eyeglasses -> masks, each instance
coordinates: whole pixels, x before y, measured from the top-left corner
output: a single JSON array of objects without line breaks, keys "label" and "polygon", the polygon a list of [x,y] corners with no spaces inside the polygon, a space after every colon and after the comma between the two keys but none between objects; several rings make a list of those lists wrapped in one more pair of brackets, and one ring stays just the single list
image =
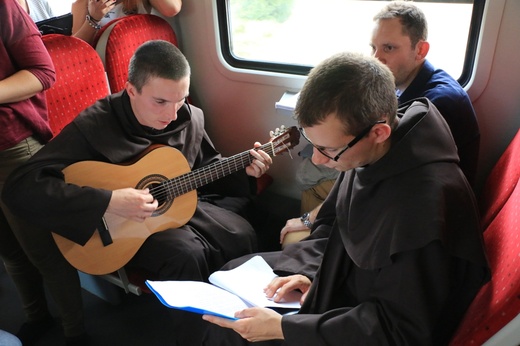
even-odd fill
[{"label": "eyeglasses", "polygon": [[381,124],[386,122],[385,120],[381,120],[374,123],[366,128],[343,148],[339,152],[335,157],[333,157],[326,153],[324,149],[319,147],[312,143],[309,139],[305,134],[304,130],[301,126],[299,129],[302,136],[315,148],[323,155],[329,159],[337,162],[341,155],[348,149],[352,147],[371,131],[371,129],[377,124]]}]

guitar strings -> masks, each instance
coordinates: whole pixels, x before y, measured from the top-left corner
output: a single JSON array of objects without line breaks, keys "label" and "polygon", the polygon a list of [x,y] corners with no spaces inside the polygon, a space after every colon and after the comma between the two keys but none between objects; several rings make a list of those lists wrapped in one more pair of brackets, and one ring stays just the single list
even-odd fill
[{"label": "guitar strings", "polygon": [[[199,187],[212,182],[234,172],[246,167],[246,164],[251,164],[251,155],[247,151],[233,156],[225,160],[221,160],[192,172],[189,172],[177,177],[160,183],[156,186],[152,187],[150,191],[156,200],[163,201],[173,198],[194,190]],[[271,141],[261,146],[257,149],[263,150],[272,157],[275,151],[275,141]],[[283,146],[289,153],[292,160],[293,158],[289,147],[285,141],[286,137],[281,139],[282,135],[279,135],[276,141],[276,146],[281,142]],[[216,168],[220,168],[221,175],[218,175]],[[237,160],[240,160],[240,165],[237,166]],[[223,169],[227,164],[227,169],[225,172]],[[233,170],[230,163],[234,163]],[[289,135],[285,129],[284,134]],[[216,170],[216,174],[211,173]],[[197,178],[194,181],[193,177]]]},{"label": "guitar strings", "polygon": [[[154,197],[159,200],[163,200],[169,197],[176,197],[186,193],[211,182],[228,174],[235,172],[244,167],[245,164],[250,162],[249,158],[244,155],[238,155],[218,164],[211,165],[204,167],[194,172],[189,172],[173,179],[165,181],[156,187],[152,188],[151,192]],[[242,164],[237,166],[237,162]]]},{"label": "guitar strings", "polygon": [[[156,186],[150,187],[150,193],[159,201],[165,201],[179,196],[189,192],[201,186],[208,184],[229,174],[236,172],[250,164],[252,156],[247,151],[233,156],[225,160],[221,160],[191,172],[186,173],[172,179],[163,181]],[[273,157],[274,147],[270,141],[258,148],[264,151]],[[283,144],[287,147],[285,143]]]},{"label": "guitar strings", "polygon": [[285,142],[283,144],[285,148],[286,148],[290,158],[293,159],[293,157],[291,153],[290,149]]}]

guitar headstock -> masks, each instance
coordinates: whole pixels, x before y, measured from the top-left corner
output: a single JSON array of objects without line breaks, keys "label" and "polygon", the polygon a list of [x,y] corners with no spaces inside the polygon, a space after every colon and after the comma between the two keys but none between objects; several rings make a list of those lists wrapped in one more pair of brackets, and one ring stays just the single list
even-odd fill
[{"label": "guitar headstock", "polygon": [[282,153],[291,149],[295,146],[299,144],[300,134],[296,126],[294,126],[287,128],[283,125],[279,128],[276,128],[275,131],[270,131],[271,141],[273,148],[273,153],[275,157],[278,153]]}]

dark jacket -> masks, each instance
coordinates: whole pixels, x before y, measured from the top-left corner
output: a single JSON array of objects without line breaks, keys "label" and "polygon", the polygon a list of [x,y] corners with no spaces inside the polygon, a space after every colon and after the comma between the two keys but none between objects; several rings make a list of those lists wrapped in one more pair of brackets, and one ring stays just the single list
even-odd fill
[{"label": "dark jacket", "polygon": [[457,146],[457,150],[460,160],[459,164],[461,168],[471,185],[474,186],[478,165],[478,161],[480,141],[480,134],[478,122],[471,101],[469,97],[460,84],[447,73],[440,69],[435,69],[433,65],[426,60],[420,71],[413,81],[399,97],[398,101],[400,105],[420,97],[426,97],[435,105],[448,124]]}]

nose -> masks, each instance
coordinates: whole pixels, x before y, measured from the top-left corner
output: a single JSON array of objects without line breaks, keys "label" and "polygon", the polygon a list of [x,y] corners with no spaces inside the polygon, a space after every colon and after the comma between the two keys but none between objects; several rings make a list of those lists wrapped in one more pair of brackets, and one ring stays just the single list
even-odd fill
[{"label": "nose", "polygon": [[323,165],[329,161],[331,159],[324,155],[319,151],[315,148],[313,148],[313,152],[311,160],[316,165]]},{"label": "nose", "polygon": [[386,60],[383,55],[379,50],[373,50],[373,51],[372,55],[384,64],[386,64]]},{"label": "nose", "polygon": [[172,120],[170,121],[175,121],[177,118],[177,114],[178,110],[182,107],[182,104],[176,103],[171,106],[173,107],[169,107],[167,111],[168,115],[168,118]]}]

